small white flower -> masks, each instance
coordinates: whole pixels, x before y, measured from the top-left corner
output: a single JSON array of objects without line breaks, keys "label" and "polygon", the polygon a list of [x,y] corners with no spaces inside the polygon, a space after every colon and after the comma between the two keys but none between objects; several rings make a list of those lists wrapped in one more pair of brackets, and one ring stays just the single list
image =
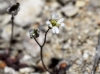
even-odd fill
[{"label": "small white flower", "polygon": [[50,28],[51,28],[53,33],[57,33],[58,35],[59,31],[59,26],[64,26],[66,24],[63,23],[64,19],[65,18],[58,19],[58,15],[54,14],[53,14],[51,19],[48,21],[46,21],[46,23],[49,27]]},{"label": "small white flower", "polygon": [[46,21],[46,24],[50,27],[52,27],[52,25],[50,21]]}]

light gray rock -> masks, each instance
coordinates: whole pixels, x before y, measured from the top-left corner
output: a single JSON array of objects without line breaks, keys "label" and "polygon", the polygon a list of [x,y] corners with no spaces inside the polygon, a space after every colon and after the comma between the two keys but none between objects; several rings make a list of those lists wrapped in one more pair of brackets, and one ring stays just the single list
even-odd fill
[{"label": "light gray rock", "polygon": [[34,71],[33,70],[32,68],[25,67],[27,68],[20,68],[19,72],[22,74],[29,74]]},{"label": "light gray rock", "polygon": [[25,0],[27,1],[22,0],[18,0],[20,3],[20,9],[17,16],[16,15],[15,22],[16,24],[22,27],[26,26],[33,23],[34,21],[35,23],[36,18],[42,11],[45,1],[43,0]]},{"label": "light gray rock", "polygon": [[79,9],[76,7],[72,5],[68,5],[64,6],[61,10],[67,17],[71,17],[77,14]]},{"label": "light gray rock", "polygon": [[5,67],[4,70],[5,73],[10,74],[18,74],[13,68],[9,67]]},{"label": "light gray rock", "polygon": [[[3,27],[2,31],[2,35],[1,35],[3,39],[6,39],[4,40],[9,41],[10,40],[11,32],[11,24],[8,25]],[[23,29],[19,27],[15,26],[14,27],[14,36],[20,33],[22,33]]]},{"label": "light gray rock", "polygon": [[[36,43],[34,39],[30,39],[30,36],[28,31],[24,38],[23,45],[26,50],[26,52],[33,56],[33,57],[37,57],[38,56],[40,52],[40,48],[37,43]],[[44,37],[39,37],[37,40],[41,43],[40,41],[44,39],[41,39]]]},{"label": "light gray rock", "polygon": [[90,3],[91,5],[96,7],[100,6],[100,0],[91,0]]},{"label": "light gray rock", "polygon": [[0,0],[0,12],[1,14],[5,13],[7,8],[10,6],[10,2],[5,0]]},{"label": "light gray rock", "polygon": [[71,2],[74,2],[74,0],[56,0],[62,5],[66,5]]},{"label": "light gray rock", "polygon": [[77,0],[75,4],[76,7],[85,7],[86,3],[86,1],[84,0]]},{"label": "light gray rock", "polygon": [[5,15],[0,15],[0,28],[1,28],[8,24],[11,19],[11,17],[7,14],[3,14]]}]

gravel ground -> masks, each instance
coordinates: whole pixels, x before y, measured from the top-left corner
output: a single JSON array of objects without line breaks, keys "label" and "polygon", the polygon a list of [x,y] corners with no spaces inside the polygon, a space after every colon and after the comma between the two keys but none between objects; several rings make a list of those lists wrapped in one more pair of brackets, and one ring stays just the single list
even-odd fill
[{"label": "gravel ground", "polygon": [[[66,74],[90,74],[92,70],[94,59],[94,58],[96,51],[96,47],[98,43],[98,35],[100,31],[100,0],[52,0],[9,0],[10,1],[5,0],[1,0],[0,3],[0,74],[49,74],[44,69],[40,59],[40,49],[36,42],[35,43],[34,39],[30,39],[29,33],[28,32],[30,28],[39,28],[41,32],[39,37],[38,40],[41,44],[43,43],[44,35],[44,34],[48,28],[45,22],[49,19],[51,18],[51,13],[55,12],[55,13],[59,15],[60,18],[64,18],[65,27],[60,28],[60,33],[58,34],[53,34],[50,30],[47,35],[47,41],[45,46],[44,47],[43,53],[45,64],[51,71],[55,67],[51,68],[49,67],[52,62],[51,60],[52,58],[65,60],[70,67],[66,70]],[[8,48],[10,44],[11,30],[11,17],[6,11],[8,7],[15,3],[15,1],[18,1],[20,4],[20,9],[14,20],[14,30],[12,50],[10,52]],[[100,70],[100,69],[99,65],[96,70],[96,74],[99,74]]]}]

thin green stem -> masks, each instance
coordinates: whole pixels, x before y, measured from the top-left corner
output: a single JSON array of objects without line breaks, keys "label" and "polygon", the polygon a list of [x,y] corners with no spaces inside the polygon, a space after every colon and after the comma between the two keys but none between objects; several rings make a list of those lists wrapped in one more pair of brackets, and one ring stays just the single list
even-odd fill
[{"label": "thin green stem", "polygon": [[9,49],[11,49],[12,45],[13,36],[14,28],[14,16],[12,14],[11,21],[12,25],[11,30],[11,34],[10,41],[10,45]]},{"label": "thin green stem", "polygon": [[41,60],[44,68],[45,68],[45,70],[51,74],[53,73],[49,71],[46,67],[43,60],[43,47],[40,47],[41,50],[40,51]]},{"label": "thin green stem", "polygon": [[40,54],[42,63],[46,71],[47,71],[51,74],[53,73],[49,71],[46,67],[43,60],[43,48],[46,42],[46,38],[48,31],[49,33],[50,28],[46,31],[43,44],[40,48],[41,49]]},{"label": "thin green stem", "polygon": [[40,48],[40,53],[41,59],[43,66],[47,72],[49,72],[51,74],[53,73],[49,71],[46,67],[43,60],[43,48],[46,42],[46,38],[47,34],[50,29],[50,28],[46,31],[43,44],[41,46],[40,44],[35,37],[34,39],[39,46]]},{"label": "thin green stem", "polygon": [[44,42],[42,46],[43,47],[44,46],[46,42],[46,38],[47,34],[50,29],[49,27],[45,34]]},{"label": "thin green stem", "polygon": [[35,37],[34,38],[34,39],[39,46],[41,47],[40,43],[39,43]]}]

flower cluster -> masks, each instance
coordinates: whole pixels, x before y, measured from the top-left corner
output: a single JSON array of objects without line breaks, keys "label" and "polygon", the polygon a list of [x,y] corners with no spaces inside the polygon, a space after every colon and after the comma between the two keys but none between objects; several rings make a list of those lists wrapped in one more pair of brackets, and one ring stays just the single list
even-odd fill
[{"label": "flower cluster", "polygon": [[53,33],[57,33],[58,35],[59,31],[59,26],[64,26],[66,24],[63,23],[64,19],[65,18],[58,19],[58,15],[54,14],[53,14],[51,19],[47,21],[46,20],[46,24],[50,27],[48,28],[51,28]]}]

